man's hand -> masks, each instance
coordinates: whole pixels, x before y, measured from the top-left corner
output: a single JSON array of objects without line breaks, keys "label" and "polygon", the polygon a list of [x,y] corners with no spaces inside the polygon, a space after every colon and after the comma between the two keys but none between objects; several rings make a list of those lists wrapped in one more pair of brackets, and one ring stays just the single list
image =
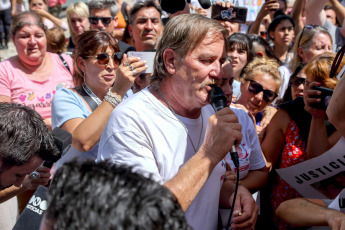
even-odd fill
[{"label": "man's hand", "polygon": [[[254,229],[257,218],[258,212],[258,207],[250,192],[245,188],[244,187],[239,185],[238,190],[237,196],[234,209],[232,222],[231,227],[233,230],[242,229]],[[230,198],[230,203],[232,204],[234,193],[233,193]]]},{"label": "man's hand", "polygon": [[332,230],[345,230],[345,214],[341,212],[334,210],[331,214],[327,216],[328,218],[328,222],[329,228],[330,226]]},{"label": "man's hand", "polygon": [[41,176],[37,179],[32,179],[28,174],[25,178],[21,186],[21,187],[24,191],[28,190],[32,190],[37,189],[37,188],[39,185],[46,186],[48,183],[50,179],[51,174],[50,173],[50,169],[43,166],[41,166],[36,169],[36,170],[40,175]]},{"label": "man's hand", "polygon": [[222,160],[229,151],[234,144],[237,145],[240,143],[242,138],[241,129],[242,128],[238,121],[236,114],[228,108],[224,108],[217,112],[209,118],[206,130],[205,139],[202,147],[207,155],[215,164]]}]

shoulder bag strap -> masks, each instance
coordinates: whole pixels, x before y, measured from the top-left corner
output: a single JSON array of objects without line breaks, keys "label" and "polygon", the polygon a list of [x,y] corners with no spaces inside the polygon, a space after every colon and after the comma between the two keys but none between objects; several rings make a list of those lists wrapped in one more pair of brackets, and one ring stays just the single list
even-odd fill
[{"label": "shoulder bag strap", "polygon": [[74,89],[85,101],[87,103],[93,112],[98,106],[97,103],[88,95],[82,87],[75,87]]},{"label": "shoulder bag strap", "polygon": [[69,67],[67,63],[61,54],[58,54],[60,59],[61,59],[62,63],[67,70],[72,74]]}]

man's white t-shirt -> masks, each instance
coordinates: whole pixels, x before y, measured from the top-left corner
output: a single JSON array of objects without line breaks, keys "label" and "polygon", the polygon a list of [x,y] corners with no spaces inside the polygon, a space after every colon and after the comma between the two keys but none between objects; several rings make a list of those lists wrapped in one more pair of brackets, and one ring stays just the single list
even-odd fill
[{"label": "man's white t-shirt", "polygon": [[[115,163],[135,166],[135,169],[142,171],[144,175],[149,176],[151,174],[153,178],[162,184],[173,178],[184,164],[195,154],[195,150],[191,144],[185,128],[186,127],[197,151],[203,142],[208,119],[214,112],[211,106],[206,106],[202,108],[201,116],[197,119],[191,119],[179,117],[180,122],[172,112],[153,96],[147,88],[123,101],[112,113],[100,139],[97,161],[108,159]],[[223,161],[217,165],[191,205],[185,213],[189,225],[194,229],[207,229],[212,230],[217,229],[218,213],[220,191],[223,181],[223,176],[225,172],[225,166]]]}]

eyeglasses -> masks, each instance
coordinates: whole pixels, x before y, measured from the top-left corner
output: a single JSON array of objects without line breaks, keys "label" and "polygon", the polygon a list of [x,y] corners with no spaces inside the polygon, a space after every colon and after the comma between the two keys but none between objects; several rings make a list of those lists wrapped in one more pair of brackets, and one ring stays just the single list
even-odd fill
[{"label": "eyeglasses", "polygon": [[[100,65],[107,65],[109,63],[110,59],[110,57],[108,53],[102,52],[94,56],[85,56],[88,57],[95,57],[97,59],[97,63]],[[114,63],[114,65],[120,65],[123,55],[122,53],[118,52],[116,54],[115,52],[112,56]]]},{"label": "eyeglasses", "polygon": [[96,17],[95,16],[87,18],[89,19],[90,24],[98,24],[98,21],[101,20],[102,24],[107,25],[109,25],[114,17]]},{"label": "eyeglasses", "polygon": [[255,94],[255,95],[263,91],[263,99],[267,102],[273,102],[274,99],[278,96],[277,93],[270,90],[265,90],[261,84],[253,80],[249,79],[244,79],[251,82],[250,83],[248,89],[251,94]]},{"label": "eyeglasses", "polygon": [[307,29],[307,30],[311,30],[317,28],[321,28],[325,30],[327,30],[323,27],[318,25],[311,24],[307,24],[309,25],[305,25],[303,28],[297,44],[298,44],[297,48],[300,47],[300,43],[301,39],[303,36],[304,31]]},{"label": "eyeglasses", "polygon": [[302,84],[305,84],[305,80],[307,79],[299,77],[294,77],[291,81],[291,82],[290,86],[296,88]]}]

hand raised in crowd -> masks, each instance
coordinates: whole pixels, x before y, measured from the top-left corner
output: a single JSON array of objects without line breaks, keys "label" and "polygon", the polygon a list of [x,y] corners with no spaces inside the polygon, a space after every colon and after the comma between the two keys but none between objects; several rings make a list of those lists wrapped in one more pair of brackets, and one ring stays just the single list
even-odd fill
[{"label": "hand raised in crowd", "polygon": [[314,96],[318,96],[321,95],[321,91],[315,90],[312,88],[315,86],[320,86],[320,83],[316,82],[312,82],[308,85],[305,85],[306,89],[305,91],[304,89],[305,105],[305,110],[313,116],[323,118],[325,118],[326,114],[326,112],[325,111],[320,109],[315,108],[310,104],[316,103],[320,103],[321,101],[321,99]]},{"label": "hand raised in crowd", "polygon": [[[258,213],[258,207],[250,192],[245,188],[243,186],[239,185],[234,209],[232,222],[231,227],[233,230],[246,229],[250,230],[255,228],[255,225]],[[230,202],[232,203],[233,198],[234,194],[232,194],[230,198]]]},{"label": "hand raised in crowd", "polygon": [[40,175],[38,179],[34,179],[29,176],[31,175],[26,175],[26,176],[21,186],[22,189],[25,190],[31,190],[38,189],[36,188],[40,185],[44,186],[48,185],[48,183],[50,179],[51,174],[50,173],[50,169],[46,167],[42,166],[39,166],[36,170]]},{"label": "hand raised in crowd", "polygon": [[333,212],[325,214],[327,215],[328,224],[330,228],[331,227],[332,230],[345,230],[345,214],[341,212],[336,210],[332,210],[332,211]]},{"label": "hand raised in crowd", "polygon": [[261,15],[266,15],[270,13],[274,12],[279,9],[279,4],[277,0],[267,0],[262,6],[260,12],[261,13],[263,14]]},{"label": "hand raised in crowd", "polygon": [[217,112],[209,118],[206,130],[205,139],[203,145],[201,146],[204,150],[214,162],[217,163],[222,160],[225,156],[231,149],[232,145],[236,145],[240,144],[242,137],[241,131],[242,127],[239,123],[236,114],[228,108],[224,108]]},{"label": "hand raised in crowd", "polygon": [[124,95],[127,91],[133,84],[135,78],[139,76],[140,72],[144,71],[148,68],[145,61],[140,61],[140,58],[136,57],[128,57],[125,53],[123,56],[122,62],[116,70],[115,76],[115,80],[111,90],[113,92]]},{"label": "hand raised in crowd", "polygon": [[234,4],[227,1],[223,1],[221,2],[216,2],[216,5],[220,5],[225,8],[229,8],[234,6]]}]

